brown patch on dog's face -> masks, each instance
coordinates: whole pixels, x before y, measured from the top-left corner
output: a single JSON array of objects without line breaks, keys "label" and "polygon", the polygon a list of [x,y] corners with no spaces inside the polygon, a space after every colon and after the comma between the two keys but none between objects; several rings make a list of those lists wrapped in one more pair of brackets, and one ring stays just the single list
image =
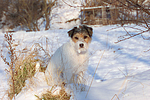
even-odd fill
[{"label": "brown patch on dog's face", "polygon": [[92,42],[91,41],[91,37],[85,33],[75,33],[77,34],[73,35],[72,39],[74,43],[79,42],[77,41],[82,41],[88,43]]},{"label": "brown patch on dog's face", "polygon": [[75,27],[69,31],[68,32],[69,37],[71,37],[71,41],[72,39],[71,44],[74,48],[76,52],[77,50],[77,53],[82,54],[86,53],[88,50],[89,45],[92,39],[93,29],[92,28],[85,25],[80,25],[79,27]]}]

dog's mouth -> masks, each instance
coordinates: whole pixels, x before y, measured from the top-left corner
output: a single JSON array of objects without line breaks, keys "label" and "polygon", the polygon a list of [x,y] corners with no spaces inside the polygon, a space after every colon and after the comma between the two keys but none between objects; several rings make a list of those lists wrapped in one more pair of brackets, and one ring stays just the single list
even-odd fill
[{"label": "dog's mouth", "polygon": [[77,52],[79,54],[83,54],[87,53],[88,49],[88,44],[82,41],[79,41],[75,43],[71,40],[72,41],[71,44],[71,46],[72,44],[75,50],[75,52]]},{"label": "dog's mouth", "polygon": [[85,54],[87,51],[88,45],[85,43],[81,41],[78,41],[76,45],[76,49],[78,54]]},{"label": "dog's mouth", "polygon": [[77,53],[81,54],[85,54],[87,51],[87,49],[83,48],[79,48],[77,51]]}]

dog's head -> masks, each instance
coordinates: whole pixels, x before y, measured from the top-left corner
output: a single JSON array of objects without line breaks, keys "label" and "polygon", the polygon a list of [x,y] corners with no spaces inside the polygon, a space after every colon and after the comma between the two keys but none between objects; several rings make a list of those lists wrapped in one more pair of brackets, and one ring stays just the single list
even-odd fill
[{"label": "dog's head", "polygon": [[73,44],[73,45],[75,49],[78,53],[85,53],[87,51],[89,44],[90,43],[92,38],[93,30],[92,28],[85,25],[80,25],[79,27],[75,27],[69,31],[68,30],[69,37],[71,37]]}]

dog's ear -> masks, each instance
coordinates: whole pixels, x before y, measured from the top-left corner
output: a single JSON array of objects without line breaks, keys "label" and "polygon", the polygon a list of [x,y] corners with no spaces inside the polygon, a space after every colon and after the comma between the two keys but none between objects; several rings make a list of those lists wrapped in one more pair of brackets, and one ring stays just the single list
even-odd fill
[{"label": "dog's ear", "polygon": [[72,38],[76,29],[78,28],[76,27],[75,27],[69,31],[68,32],[69,37],[71,37]]},{"label": "dog's ear", "polygon": [[89,27],[85,25],[83,25],[83,28],[86,29],[86,30],[88,33],[91,38],[93,33],[93,28],[91,27]]}]

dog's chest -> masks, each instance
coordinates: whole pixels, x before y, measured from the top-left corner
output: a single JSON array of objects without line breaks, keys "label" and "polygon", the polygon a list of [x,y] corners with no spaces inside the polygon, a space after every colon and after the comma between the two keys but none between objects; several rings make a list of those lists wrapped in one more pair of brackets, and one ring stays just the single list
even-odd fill
[{"label": "dog's chest", "polygon": [[62,50],[63,48],[62,53],[62,59],[64,64],[67,64],[67,66],[74,67],[87,66],[88,62],[88,58],[87,60],[88,56],[88,52],[84,54],[78,54],[74,49],[69,43],[67,43],[63,45]]}]

